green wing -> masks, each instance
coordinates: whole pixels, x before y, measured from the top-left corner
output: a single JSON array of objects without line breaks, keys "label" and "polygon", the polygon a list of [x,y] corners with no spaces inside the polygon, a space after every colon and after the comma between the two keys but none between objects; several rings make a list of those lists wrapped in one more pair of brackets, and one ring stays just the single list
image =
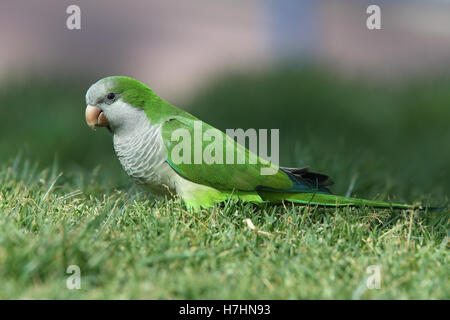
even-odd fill
[{"label": "green wing", "polygon": [[[167,161],[178,174],[191,181],[221,190],[229,190],[252,191],[265,188],[281,190],[288,190],[293,187],[293,183],[286,173],[280,170],[272,175],[261,175],[261,168],[269,168],[269,164],[247,149],[219,130],[199,120],[182,117],[175,117],[168,120],[162,124],[162,137],[166,148],[168,152],[168,157]],[[206,164],[202,156],[202,164],[196,164],[194,156],[195,143],[198,143],[197,149],[201,145],[202,155],[204,151],[216,141],[216,137],[221,137],[222,143],[222,157],[216,158],[222,160],[217,163]],[[190,141],[184,141],[185,146],[190,145],[190,158],[185,155],[184,151],[180,152],[180,144],[184,138],[174,139],[172,135],[175,131],[181,129],[177,132],[189,133],[190,137]],[[198,128],[200,127],[203,134],[208,131],[214,137],[209,141],[203,141],[203,138],[195,139],[194,132],[194,121],[197,121]],[[232,149],[234,159],[233,163],[227,163],[227,149],[230,155]],[[180,163],[179,155],[185,156],[184,160],[189,159],[186,163]],[[245,159],[243,164],[237,163],[237,159]],[[216,152],[209,152],[214,156],[216,156]],[[279,167],[271,165],[276,169]],[[251,158],[253,163],[249,163]]]}]

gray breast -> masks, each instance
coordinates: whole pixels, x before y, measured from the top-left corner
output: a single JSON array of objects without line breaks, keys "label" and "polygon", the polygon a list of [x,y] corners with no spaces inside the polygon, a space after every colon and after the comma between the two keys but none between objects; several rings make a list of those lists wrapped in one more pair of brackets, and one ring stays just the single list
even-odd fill
[{"label": "gray breast", "polygon": [[167,157],[167,153],[160,134],[161,128],[161,124],[151,125],[149,121],[145,119],[145,121],[140,123],[130,132],[114,135],[114,145],[115,151],[124,169],[131,178],[138,184],[144,184],[156,191],[160,189],[164,179],[161,176],[161,169]]}]

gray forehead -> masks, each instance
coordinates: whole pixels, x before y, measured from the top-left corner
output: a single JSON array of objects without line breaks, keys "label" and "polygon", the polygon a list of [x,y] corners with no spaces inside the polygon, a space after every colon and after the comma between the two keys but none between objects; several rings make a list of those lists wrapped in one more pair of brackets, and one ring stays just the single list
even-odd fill
[{"label": "gray forehead", "polygon": [[86,104],[93,105],[97,105],[100,101],[104,99],[105,95],[109,92],[112,86],[112,84],[110,80],[108,80],[102,79],[92,85],[87,91],[85,99],[86,99]]}]

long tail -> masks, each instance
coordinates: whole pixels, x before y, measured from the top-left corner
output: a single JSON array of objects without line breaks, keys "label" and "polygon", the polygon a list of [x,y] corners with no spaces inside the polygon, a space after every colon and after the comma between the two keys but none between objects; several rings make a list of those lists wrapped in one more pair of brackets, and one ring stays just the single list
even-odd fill
[{"label": "long tail", "polygon": [[319,193],[290,193],[284,192],[262,191],[258,191],[258,193],[263,200],[275,203],[282,203],[280,202],[285,201],[307,205],[312,205],[334,207],[343,207],[347,206],[360,207],[386,208],[395,209],[416,209],[423,210],[427,209],[432,210],[442,210],[447,207],[425,207],[405,204],[368,200],[356,198],[351,198],[329,194]]}]

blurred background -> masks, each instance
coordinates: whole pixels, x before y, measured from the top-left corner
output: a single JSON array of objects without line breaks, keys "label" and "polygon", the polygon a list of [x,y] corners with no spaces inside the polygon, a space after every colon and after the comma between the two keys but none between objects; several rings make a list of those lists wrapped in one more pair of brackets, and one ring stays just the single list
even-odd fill
[{"label": "blurred background", "polygon": [[[84,120],[84,95],[89,86],[100,78],[111,75],[127,75],[145,82],[161,97],[219,128],[280,128],[280,164],[287,166],[310,166],[313,170],[329,174],[337,182],[333,190],[337,193],[351,192],[360,196],[397,198],[404,201],[447,201],[450,188],[450,1],[424,0],[365,1],[361,0],[245,0],[211,1],[205,0],[177,1],[173,0],[129,1],[110,0],[32,1],[0,1],[0,163],[10,163],[19,156],[25,161],[44,167],[56,162],[63,171],[84,171],[101,170],[114,186],[120,187],[129,183],[114,154],[110,133],[105,130],[90,131]],[[366,8],[373,3],[381,7],[381,30],[368,30]],[[81,30],[68,30],[66,8],[74,3],[81,8]]]}]

